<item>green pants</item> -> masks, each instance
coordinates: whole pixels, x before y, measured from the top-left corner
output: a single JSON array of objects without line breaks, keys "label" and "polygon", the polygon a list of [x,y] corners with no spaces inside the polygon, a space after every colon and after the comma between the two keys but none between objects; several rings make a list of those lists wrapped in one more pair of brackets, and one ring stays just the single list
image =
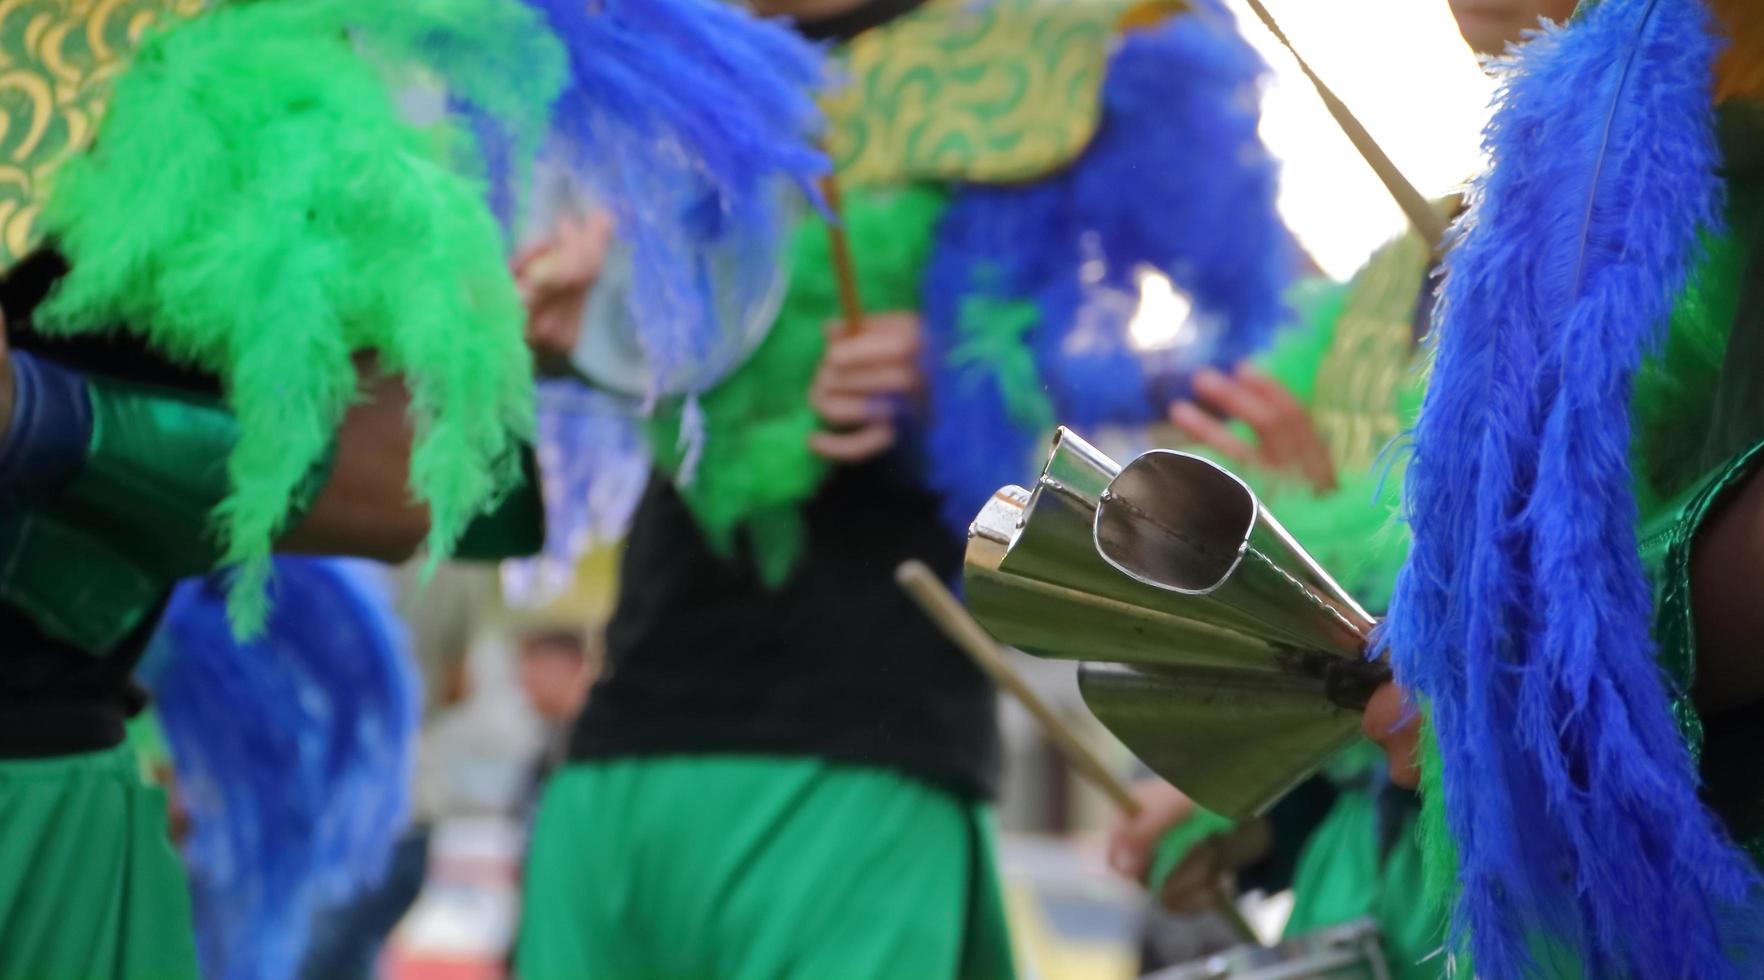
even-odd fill
[{"label": "green pants", "polygon": [[40,760],[0,761],[0,980],[194,980],[197,971],[190,902],[183,870],[167,836],[165,794],[142,782],[133,750],[126,746],[98,753]]},{"label": "green pants", "polygon": [[705,755],[571,765],[554,778],[540,811],[527,870],[525,907],[516,965],[521,980],[743,980],[747,978],[811,978],[821,980],[1009,980],[1014,974],[996,872],[991,817],[985,809],[893,773],[796,758]]},{"label": "green pants", "polygon": [[1378,819],[1375,795],[1365,789],[1343,788],[1335,804],[1304,846],[1293,882],[1295,905],[1285,933],[1290,938],[1364,917],[1372,917],[1380,926],[1387,961],[1393,976],[1399,980],[1433,980],[1444,975],[1445,965],[1439,953],[1444,940],[1444,912],[1430,905],[1423,885],[1420,850],[1416,841],[1414,815],[1407,817],[1389,854],[1381,856],[1377,830]]}]

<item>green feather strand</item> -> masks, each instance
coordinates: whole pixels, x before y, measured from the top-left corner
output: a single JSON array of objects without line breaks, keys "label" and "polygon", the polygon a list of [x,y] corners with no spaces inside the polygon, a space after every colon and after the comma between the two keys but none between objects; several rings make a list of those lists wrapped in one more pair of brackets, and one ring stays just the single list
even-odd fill
[{"label": "green feather strand", "polygon": [[[358,386],[352,354],[375,351],[382,369],[404,375],[417,437],[409,477],[415,498],[429,506],[431,561],[442,558],[468,522],[520,479],[518,445],[533,433],[530,363],[522,339],[523,313],[481,185],[460,175],[438,148],[470,145],[456,132],[417,129],[400,119],[384,74],[360,54],[345,31],[381,56],[418,55],[443,77],[463,79],[461,94],[535,123],[522,129],[529,144],[562,77],[562,51],[509,0],[266,0],[217,10],[148,39],[118,82],[95,148],[61,170],[41,224],[71,260],[72,270],[40,313],[44,328],[66,334],[103,332],[121,325],[170,357],[219,374],[242,431],[227,466],[232,490],[215,515],[226,564],[238,571],[228,602],[235,631],[247,636],[262,628],[271,545],[288,523],[290,496],[325,454]],[[498,91],[492,74],[518,64],[519,86]]]},{"label": "green feather strand", "polygon": [[1410,541],[1407,525],[1399,519],[1401,470],[1387,474],[1373,471],[1339,473],[1335,490],[1318,494],[1306,487],[1267,478],[1257,482],[1273,487],[1263,495],[1265,504],[1297,541],[1357,600],[1369,610],[1380,611],[1388,607],[1396,575],[1407,555]]},{"label": "green feather strand", "polygon": [[[820,424],[806,396],[825,347],[827,330],[838,323],[839,305],[826,224],[813,215],[794,229],[788,251],[789,285],[776,324],[752,357],[733,375],[702,397],[703,423],[701,455],[690,473],[682,473],[688,450],[681,437],[687,407],[678,401],[659,406],[647,429],[658,464],[679,480],[683,497],[717,552],[731,557],[744,536],[763,580],[774,587],[786,579],[807,540],[798,505],[812,497],[829,471],[828,464],[809,450],[809,438]],[[872,312],[915,310],[920,305],[920,274],[927,261],[935,224],[944,209],[945,195],[927,186],[882,192],[851,191],[844,196],[844,223],[855,261],[858,289],[865,310]]]},{"label": "green feather strand", "polygon": [[1434,730],[1424,711],[1419,740],[1420,793],[1422,808],[1416,831],[1422,858],[1424,894],[1419,897],[1426,907],[1441,910],[1440,934],[1446,945],[1443,956],[1452,967],[1442,971],[1442,975],[1475,976],[1469,960],[1467,937],[1446,936],[1445,910],[1454,908],[1459,889],[1457,844],[1446,823],[1442,761]]}]

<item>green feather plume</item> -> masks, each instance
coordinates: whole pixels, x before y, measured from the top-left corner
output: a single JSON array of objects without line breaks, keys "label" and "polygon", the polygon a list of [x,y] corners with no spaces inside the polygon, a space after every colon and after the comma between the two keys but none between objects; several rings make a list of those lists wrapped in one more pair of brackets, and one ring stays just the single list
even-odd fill
[{"label": "green feather plume", "polygon": [[456,164],[468,140],[450,127],[423,130],[401,120],[381,64],[412,58],[453,84],[455,95],[519,121],[524,143],[535,143],[562,75],[562,55],[548,35],[514,0],[266,0],[216,10],[148,39],[118,82],[94,149],[60,171],[41,223],[73,268],[38,315],[43,329],[67,335],[127,329],[168,356],[219,375],[242,432],[227,464],[232,490],[215,515],[225,562],[238,572],[228,601],[232,623],[243,636],[262,627],[270,551],[288,521],[292,493],[325,455],[358,387],[352,354],[374,352],[382,369],[405,377],[417,436],[410,468],[412,493],[431,510],[431,560],[444,556],[467,523],[519,479],[518,445],[533,432],[530,363],[521,335],[523,313],[480,182],[462,176]]}]

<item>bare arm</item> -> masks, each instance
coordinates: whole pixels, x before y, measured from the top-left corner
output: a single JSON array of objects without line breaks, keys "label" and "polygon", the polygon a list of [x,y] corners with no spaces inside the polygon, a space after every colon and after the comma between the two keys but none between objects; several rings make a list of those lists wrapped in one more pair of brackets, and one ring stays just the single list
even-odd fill
[{"label": "bare arm", "polygon": [[1764,471],[1754,471],[1728,500],[1719,505],[1699,533],[1693,547],[1691,562],[1692,602],[1697,640],[1697,674],[1693,692],[1698,708],[1706,714],[1716,714],[1764,701],[1764,602],[1760,601],[1760,583],[1764,583]]},{"label": "bare arm", "polygon": [[407,418],[409,395],[399,377],[380,375],[369,362],[363,362],[363,400],[351,408],[339,431],[335,460],[330,476],[307,513],[279,542],[279,550],[296,553],[353,555],[393,563],[405,561],[418,549],[429,529],[428,510],[413,500],[408,488],[412,434]]}]

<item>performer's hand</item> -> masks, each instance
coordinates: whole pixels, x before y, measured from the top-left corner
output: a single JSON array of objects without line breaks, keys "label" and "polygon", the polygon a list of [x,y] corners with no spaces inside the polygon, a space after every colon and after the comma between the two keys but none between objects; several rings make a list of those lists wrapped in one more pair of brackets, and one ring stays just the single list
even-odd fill
[{"label": "performer's hand", "polygon": [[861,330],[850,332],[841,324],[829,325],[830,338],[809,393],[810,403],[821,419],[824,427],[810,436],[812,451],[836,463],[856,463],[886,452],[896,440],[896,413],[901,400],[914,401],[923,395],[924,380],[920,364],[921,324],[916,312],[893,312],[867,316]]},{"label": "performer's hand", "polygon": [[[1319,493],[1336,488],[1336,478],[1327,448],[1304,406],[1279,383],[1247,362],[1239,365],[1231,376],[1210,368],[1197,372],[1192,383],[1198,403],[1181,400],[1170,408],[1170,421],[1189,438],[1237,463],[1271,472],[1297,475]],[[1242,420],[1256,434],[1254,446],[1233,433],[1223,419]]]},{"label": "performer's hand", "polygon": [[1233,890],[1231,877],[1239,870],[1262,859],[1272,848],[1273,838],[1271,826],[1266,819],[1256,819],[1212,836],[1192,847],[1163,881],[1157,897],[1162,908],[1177,914],[1194,915],[1213,910],[1223,901],[1229,901]]},{"label": "performer's hand", "polygon": [[1362,732],[1385,752],[1392,782],[1411,791],[1419,785],[1418,753],[1420,720],[1419,713],[1408,704],[1401,689],[1393,683],[1382,684],[1373,694],[1362,717]]},{"label": "performer's hand", "polygon": [[1159,843],[1168,831],[1188,820],[1196,810],[1193,802],[1174,786],[1162,779],[1153,777],[1136,782],[1133,786],[1133,795],[1140,805],[1140,811],[1134,816],[1118,816],[1108,838],[1108,859],[1110,866],[1120,875],[1133,881],[1144,881]]},{"label": "performer's hand", "polygon": [[551,236],[523,250],[513,262],[513,272],[528,314],[527,339],[542,372],[555,373],[561,370],[579,338],[583,313],[590,292],[601,273],[612,238],[612,219],[604,212],[596,212],[586,217],[567,216],[559,221]]}]

